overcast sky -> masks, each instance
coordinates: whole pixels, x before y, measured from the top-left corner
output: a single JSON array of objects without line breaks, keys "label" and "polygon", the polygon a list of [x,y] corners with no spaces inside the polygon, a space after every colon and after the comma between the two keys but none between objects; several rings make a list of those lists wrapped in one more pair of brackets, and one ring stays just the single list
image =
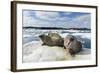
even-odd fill
[{"label": "overcast sky", "polygon": [[75,12],[68,12],[56,11],[58,12],[52,11],[41,11],[27,10],[23,10],[23,25],[24,27],[27,26],[42,27],[57,27],[72,28],[76,28],[74,27],[79,28],[85,28],[83,27],[87,28],[90,28],[91,22],[91,14],[89,13]]}]

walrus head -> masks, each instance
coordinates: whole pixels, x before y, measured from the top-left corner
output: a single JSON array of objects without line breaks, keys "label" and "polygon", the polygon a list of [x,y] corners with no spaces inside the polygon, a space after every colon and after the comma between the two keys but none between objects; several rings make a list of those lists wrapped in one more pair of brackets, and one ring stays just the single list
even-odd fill
[{"label": "walrus head", "polygon": [[63,47],[64,45],[63,37],[62,39],[61,36],[59,34],[53,33],[49,33],[51,34],[45,35],[46,34],[39,35],[39,38],[42,40],[43,44],[42,45],[55,46]]},{"label": "walrus head", "polygon": [[72,35],[68,35],[68,37],[67,35],[65,39],[64,37],[64,44],[65,48],[69,49],[70,54],[73,55],[74,55],[82,50],[82,43],[79,41],[78,41],[76,37]]}]

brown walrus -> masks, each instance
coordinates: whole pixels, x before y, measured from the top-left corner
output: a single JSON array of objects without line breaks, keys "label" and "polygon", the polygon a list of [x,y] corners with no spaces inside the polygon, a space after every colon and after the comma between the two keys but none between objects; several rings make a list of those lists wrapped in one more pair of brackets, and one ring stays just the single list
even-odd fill
[{"label": "brown walrus", "polygon": [[77,38],[71,35],[68,35],[68,36],[64,38],[64,46],[67,50],[68,48],[70,53],[72,55],[74,55],[82,50],[82,43],[81,42],[77,40]]},{"label": "brown walrus", "polygon": [[55,33],[50,33],[47,35],[43,34],[39,36],[43,43],[42,45],[54,46],[58,46],[63,47],[64,46],[64,42],[63,39],[59,34]]}]

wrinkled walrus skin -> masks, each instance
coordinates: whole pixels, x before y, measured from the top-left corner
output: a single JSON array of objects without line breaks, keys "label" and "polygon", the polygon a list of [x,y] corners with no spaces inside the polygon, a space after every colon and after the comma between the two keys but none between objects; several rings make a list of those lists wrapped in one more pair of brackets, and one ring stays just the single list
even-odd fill
[{"label": "wrinkled walrus skin", "polygon": [[[59,36],[58,35],[56,36],[55,34],[53,34],[52,33],[48,35],[45,35],[43,34],[39,36],[43,43],[42,45],[48,45],[48,46],[59,46],[59,47],[63,47],[64,46],[64,42],[62,38],[59,38]],[[57,36],[58,36],[58,37]],[[56,37],[57,37],[57,38]]]},{"label": "wrinkled walrus skin", "polygon": [[68,35],[68,36],[64,38],[64,47],[68,49],[69,49],[70,54],[73,55],[74,55],[82,50],[82,43],[81,42],[77,40],[77,38],[71,35]]}]

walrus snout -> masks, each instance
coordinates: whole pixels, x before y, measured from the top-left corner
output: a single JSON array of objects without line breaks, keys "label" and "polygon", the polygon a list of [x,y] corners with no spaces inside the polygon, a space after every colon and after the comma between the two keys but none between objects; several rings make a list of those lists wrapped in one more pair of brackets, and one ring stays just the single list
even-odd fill
[{"label": "walrus snout", "polygon": [[43,38],[43,35],[39,35],[39,38]]},{"label": "walrus snout", "polygon": [[39,38],[42,40],[44,40],[47,36],[43,34],[38,36],[40,37]]}]

